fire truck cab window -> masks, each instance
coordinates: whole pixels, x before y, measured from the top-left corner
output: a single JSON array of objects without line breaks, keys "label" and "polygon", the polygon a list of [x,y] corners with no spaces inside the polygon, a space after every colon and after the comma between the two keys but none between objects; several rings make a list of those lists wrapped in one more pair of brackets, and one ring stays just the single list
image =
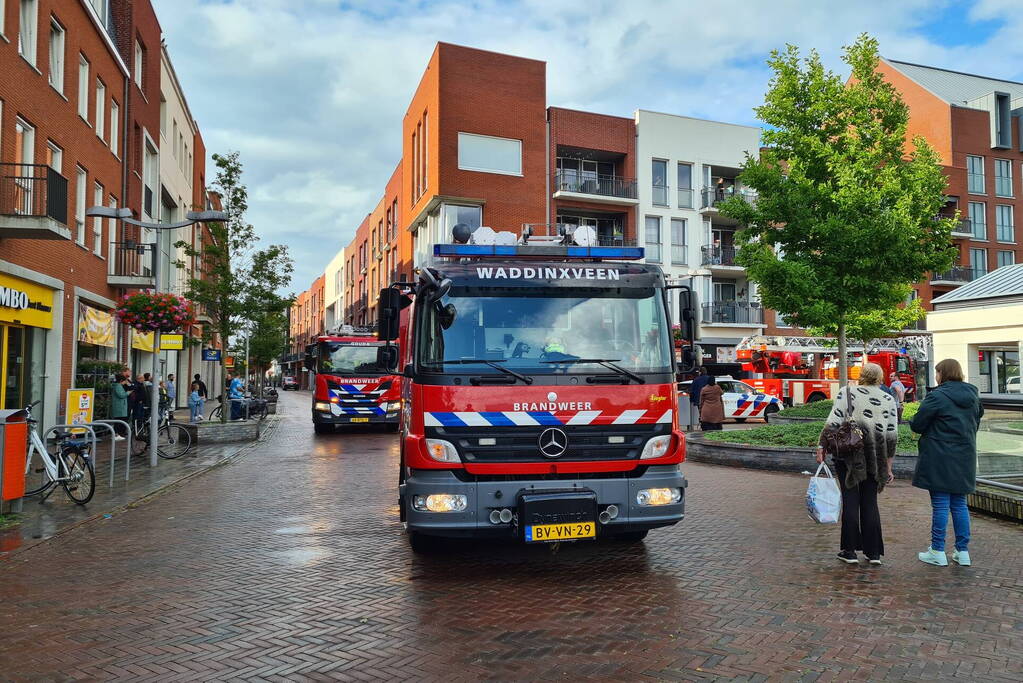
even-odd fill
[{"label": "fire truck cab window", "polygon": [[333,343],[321,345],[319,356],[320,360],[319,367],[320,373],[341,374],[358,374],[375,373],[379,371],[377,364],[377,347],[370,345],[357,346]]},{"label": "fire truck cab window", "polygon": [[589,289],[577,288],[476,288],[454,287],[438,306],[428,306],[425,311],[426,323],[418,341],[419,360],[428,372],[495,374],[501,371],[483,363],[451,364],[444,366],[444,362],[480,359],[500,362],[502,367],[531,374],[590,374],[607,372],[596,364],[571,362],[578,359],[608,359],[634,372],[671,372],[671,351],[663,300],[652,288]]},{"label": "fire truck cab window", "polygon": [[901,374],[907,374],[911,372],[910,367],[909,359],[900,355],[896,360],[896,371]]}]

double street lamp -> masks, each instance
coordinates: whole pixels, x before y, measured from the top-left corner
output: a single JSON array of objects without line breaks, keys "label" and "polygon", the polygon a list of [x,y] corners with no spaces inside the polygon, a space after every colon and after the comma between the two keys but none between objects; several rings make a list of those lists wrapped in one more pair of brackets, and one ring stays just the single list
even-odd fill
[{"label": "double street lamp", "polygon": [[[151,223],[134,219],[132,210],[128,208],[94,206],[86,209],[85,215],[89,217],[115,219],[127,224],[154,231],[171,230],[187,227],[202,222],[226,222],[229,218],[225,212],[216,210],[194,211],[186,213],[186,220],[175,223]],[[149,396],[150,402],[149,431],[150,435],[149,448],[150,467],[156,467],[158,460],[157,448],[159,417],[158,369],[161,333],[157,330],[154,335],[153,357],[151,377],[153,386]],[[161,272],[158,242],[153,244],[153,262],[154,290],[159,294],[161,287]]]}]

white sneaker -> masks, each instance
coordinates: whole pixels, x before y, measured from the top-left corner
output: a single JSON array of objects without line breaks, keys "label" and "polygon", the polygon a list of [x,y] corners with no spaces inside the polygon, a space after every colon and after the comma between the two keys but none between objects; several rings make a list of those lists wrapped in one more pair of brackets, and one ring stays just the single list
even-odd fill
[{"label": "white sneaker", "polygon": [[920,561],[937,566],[948,566],[948,560],[946,554],[942,551],[936,551],[929,547],[927,551],[918,553],[918,557]]},{"label": "white sneaker", "polygon": [[952,554],[952,560],[961,566],[971,566],[971,560],[968,551],[954,551]]},{"label": "white sneaker", "polygon": [[113,439],[115,441],[126,441],[125,437],[118,435],[114,434]]}]

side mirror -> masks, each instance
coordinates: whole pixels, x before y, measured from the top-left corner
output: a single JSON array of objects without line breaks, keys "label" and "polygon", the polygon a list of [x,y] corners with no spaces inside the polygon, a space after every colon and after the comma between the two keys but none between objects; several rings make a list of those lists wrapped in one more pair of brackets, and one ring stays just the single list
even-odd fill
[{"label": "side mirror", "polygon": [[396,346],[387,345],[378,347],[376,363],[379,369],[383,371],[393,370],[397,366],[398,360],[398,350]]},{"label": "side mirror", "polygon": [[682,340],[692,343],[699,339],[699,309],[698,298],[696,292],[687,288],[683,288],[679,290],[679,318]]},{"label": "side mirror", "polygon": [[377,333],[378,339],[382,341],[395,341],[399,335],[400,312],[402,307],[402,296],[400,291],[393,287],[381,289],[378,304]]},{"label": "side mirror", "polygon": [[408,364],[404,366],[402,372],[402,376],[406,378],[410,378],[411,379],[415,377],[415,373],[413,365]]},{"label": "side mirror", "polygon": [[683,346],[681,350],[681,361],[680,365],[684,374],[689,374],[695,371],[699,365],[700,355],[699,348],[694,344],[687,346]]},{"label": "side mirror", "polygon": [[307,371],[311,372],[315,372],[315,364],[313,355],[310,353],[306,353],[304,356],[304,366]]}]

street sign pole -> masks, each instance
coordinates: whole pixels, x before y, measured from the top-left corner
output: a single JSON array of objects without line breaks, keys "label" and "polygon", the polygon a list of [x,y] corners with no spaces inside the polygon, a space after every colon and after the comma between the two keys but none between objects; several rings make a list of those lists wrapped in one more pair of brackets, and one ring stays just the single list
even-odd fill
[{"label": "street sign pole", "polygon": [[[151,377],[152,386],[150,396],[149,460],[150,467],[156,467],[158,463],[157,442],[159,419],[158,411],[159,407],[159,388],[157,375],[161,337],[161,333],[158,329],[154,334],[153,359]],[[156,232],[156,242],[152,243],[153,255],[153,265],[155,292],[160,293],[160,277],[161,271],[160,267],[159,248],[160,233]]]}]

